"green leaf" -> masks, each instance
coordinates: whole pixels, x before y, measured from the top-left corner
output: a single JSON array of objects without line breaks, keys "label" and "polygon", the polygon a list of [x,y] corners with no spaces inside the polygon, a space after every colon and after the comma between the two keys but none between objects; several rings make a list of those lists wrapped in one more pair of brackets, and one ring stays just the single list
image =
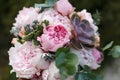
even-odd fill
[{"label": "green leaf", "polygon": [[65,53],[61,53],[56,59],[56,66],[59,68],[63,66],[64,66],[64,64],[66,61],[66,57]]},{"label": "green leaf", "polygon": [[119,58],[120,56],[120,45],[117,45],[113,47],[109,53],[110,56],[111,54],[113,58]]},{"label": "green leaf", "polygon": [[67,69],[64,67],[62,67],[58,70],[60,70],[61,78],[61,80],[65,80],[69,75],[68,76]]},{"label": "green leaf", "polygon": [[67,73],[68,75],[72,75],[76,73],[76,66],[67,64],[65,67],[66,67]]},{"label": "green leaf", "polygon": [[16,73],[14,72],[11,74],[10,75],[8,79],[9,80],[17,80],[16,75]]},{"label": "green leaf", "polygon": [[67,55],[67,60],[68,58],[67,63],[69,64],[76,65],[78,61],[77,55],[76,55],[72,53],[70,53],[68,57]]},{"label": "green leaf", "polygon": [[83,70],[87,72],[91,73],[92,70],[90,68],[90,66],[89,68],[86,64],[84,67],[83,65]]},{"label": "green leaf", "polygon": [[68,48],[61,48],[57,50],[56,54],[56,58],[55,62],[56,60],[56,65],[60,72],[61,76],[61,80],[65,80],[66,77],[67,79],[67,77],[72,75],[75,74],[77,69],[76,70],[77,66],[76,68],[78,62],[78,58],[75,54],[71,53],[70,54],[70,49]]},{"label": "green leaf", "polygon": [[81,69],[78,69],[80,70],[76,73],[75,78],[75,80],[102,80],[102,76],[98,73],[96,73],[96,72],[91,70],[88,66],[84,66],[81,68],[80,64],[79,66]]},{"label": "green leaf", "polygon": [[51,6],[55,6],[53,5],[58,1],[56,0],[46,0],[45,3]]},{"label": "green leaf", "polygon": [[101,78],[91,73],[83,72],[79,72],[81,73],[77,73],[75,79],[76,80],[99,80]]},{"label": "green leaf", "polygon": [[40,42],[34,39],[32,41],[34,44],[35,45],[37,46],[40,45]]},{"label": "green leaf", "polygon": [[42,10],[42,11],[46,8],[53,7],[55,4],[57,0],[46,0],[44,4],[35,4],[35,7],[41,8]]},{"label": "green leaf", "polygon": [[23,40],[28,41],[32,40],[34,37],[34,33],[32,32],[30,33],[24,37],[23,36]]},{"label": "green leaf", "polygon": [[68,48],[59,48],[56,53],[56,58],[58,56],[62,53],[67,53],[71,50]]},{"label": "green leaf", "polygon": [[112,41],[106,45],[103,49],[103,51],[107,50],[107,49],[111,48],[114,42]]}]

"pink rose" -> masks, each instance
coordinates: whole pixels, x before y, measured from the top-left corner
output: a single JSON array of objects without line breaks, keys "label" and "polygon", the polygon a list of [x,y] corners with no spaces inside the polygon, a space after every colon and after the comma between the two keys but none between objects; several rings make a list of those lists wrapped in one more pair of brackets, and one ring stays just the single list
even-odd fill
[{"label": "pink rose", "polygon": [[74,11],[74,9],[70,3],[69,4],[68,0],[60,0],[56,2],[55,9],[64,16],[66,16]]},{"label": "pink rose", "polygon": [[17,43],[16,42],[15,47],[11,47],[9,51],[8,50],[9,56],[9,65],[11,65],[13,69],[11,72],[16,72],[17,77],[29,79],[33,77],[34,75],[38,75],[38,76],[40,75],[40,71],[44,69],[47,69],[49,66],[49,62],[45,61],[45,59],[41,57],[43,54],[43,53],[39,46],[35,46],[30,42],[26,42],[23,44]]},{"label": "pink rose", "polygon": [[23,10],[19,11],[19,13],[16,18],[15,21],[16,19],[16,23],[14,23],[14,26],[21,27],[22,26],[31,25],[34,20],[38,20],[37,19],[40,9],[38,8],[32,8],[34,7],[26,8],[24,6]]},{"label": "pink rose", "polygon": [[48,26],[44,28],[43,33],[42,35],[38,37],[38,42],[39,40],[41,44],[43,49],[47,51],[51,51],[55,52],[57,49],[62,47],[70,41],[69,37],[69,33],[67,31],[64,27],[65,26],[59,25],[55,26]]}]

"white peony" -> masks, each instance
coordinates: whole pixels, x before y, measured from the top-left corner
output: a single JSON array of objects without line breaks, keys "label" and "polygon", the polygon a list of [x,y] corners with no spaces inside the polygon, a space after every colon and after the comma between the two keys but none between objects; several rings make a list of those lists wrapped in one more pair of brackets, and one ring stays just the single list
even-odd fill
[{"label": "white peony", "polygon": [[40,71],[44,69],[47,69],[49,65],[49,62],[45,61],[43,57],[42,59],[42,55],[44,54],[40,48],[39,46],[35,46],[30,42],[26,42],[23,44],[17,43],[16,42],[15,47],[11,47],[9,51],[8,50],[9,56],[9,65],[11,65],[13,69],[11,72],[16,72],[17,77],[30,79],[31,78],[35,75],[39,75],[38,76],[40,75]]},{"label": "white peony", "polygon": [[24,6],[23,10],[19,11],[19,13],[15,19],[16,22],[12,25],[19,27],[20,27],[28,25],[32,25],[32,22],[36,20],[37,20],[38,15],[40,10],[39,8],[32,8],[34,7],[26,8]]}]

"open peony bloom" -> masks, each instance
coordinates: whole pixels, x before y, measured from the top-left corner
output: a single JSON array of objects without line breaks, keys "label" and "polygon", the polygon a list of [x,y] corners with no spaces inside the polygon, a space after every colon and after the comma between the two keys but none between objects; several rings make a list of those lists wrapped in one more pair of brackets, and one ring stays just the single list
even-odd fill
[{"label": "open peony bloom", "polygon": [[37,40],[40,41],[41,44],[43,49],[46,51],[51,51],[55,52],[57,49],[62,47],[70,41],[70,38],[68,37],[70,37],[67,31],[64,27],[65,26],[59,25],[55,26],[48,26],[44,28],[43,33],[41,36],[39,36]]},{"label": "open peony bloom", "polygon": [[70,20],[67,16],[63,16],[56,11],[55,9],[49,8],[47,9],[41,13],[39,14],[38,19],[38,20],[40,23],[45,20],[48,20],[50,25],[63,25],[69,33],[69,35],[71,35],[71,31],[72,25]]},{"label": "open peony bloom", "polygon": [[55,9],[64,16],[67,16],[68,15],[74,11],[74,8],[72,6],[68,1],[69,0],[60,0],[56,2]]},{"label": "open peony bloom", "polygon": [[10,60],[9,66],[10,64],[13,68],[14,69],[10,72],[16,72],[17,77],[29,79],[32,78],[36,73],[36,75],[40,75],[40,71],[43,69],[47,69],[49,65],[49,62],[45,61],[44,58],[41,57],[43,53],[39,46],[36,46],[34,45],[30,42],[26,42],[23,44],[17,43],[16,42],[15,47],[11,47],[9,51],[8,50],[9,56],[9,62]]},{"label": "open peony bloom", "polygon": [[79,64],[82,66],[86,65],[90,67],[92,69],[97,69],[97,68],[101,66],[99,65],[102,61],[103,60],[103,56],[101,52],[100,52],[96,49],[95,48],[90,50],[83,49],[77,50],[76,50],[72,48],[71,51],[72,52],[76,54],[79,58]]},{"label": "open peony bloom", "polygon": [[16,18],[15,21],[16,19],[16,23],[14,23],[14,26],[20,27],[28,25],[31,25],[34,20],[38,20],[37,19],[40,9],[38,8],[32,8],[34,7],[26,8],[24,6],[23,10],[19,11],[19,13]]}]

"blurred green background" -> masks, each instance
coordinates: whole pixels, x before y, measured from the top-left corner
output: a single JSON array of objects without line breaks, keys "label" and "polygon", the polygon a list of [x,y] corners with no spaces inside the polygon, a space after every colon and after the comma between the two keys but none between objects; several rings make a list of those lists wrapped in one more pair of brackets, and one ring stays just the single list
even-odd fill
[{"label": "blurred green background", "polygon": [[[101,20],[101,24],[99,26],[99,30],[101,38],[101,42],[102,46],[112,40],[115,41],[115,44],[120,44],[120,0],[68,0],[74,5],[72,6],[76,7],[76,10],[79,11],[83,9],[86,9],[93,14],[98,10],[101,14],[102,19]],[[8,65],[8,54],[7,52],[11,45],[11,40],[13,36],[12,35],[11,36],[9,32],[11,28],[13,23],[15,22],[15,18],[18,13],[18,11],[22,9],[23,7],[27,7],[34,6],[34,3],[42,3],[45,1],[43,0],[0,0],[0,32],[0,80],[15,80],[15,76],[9,74],[11,73],[9,72],[10,68]]]}]

